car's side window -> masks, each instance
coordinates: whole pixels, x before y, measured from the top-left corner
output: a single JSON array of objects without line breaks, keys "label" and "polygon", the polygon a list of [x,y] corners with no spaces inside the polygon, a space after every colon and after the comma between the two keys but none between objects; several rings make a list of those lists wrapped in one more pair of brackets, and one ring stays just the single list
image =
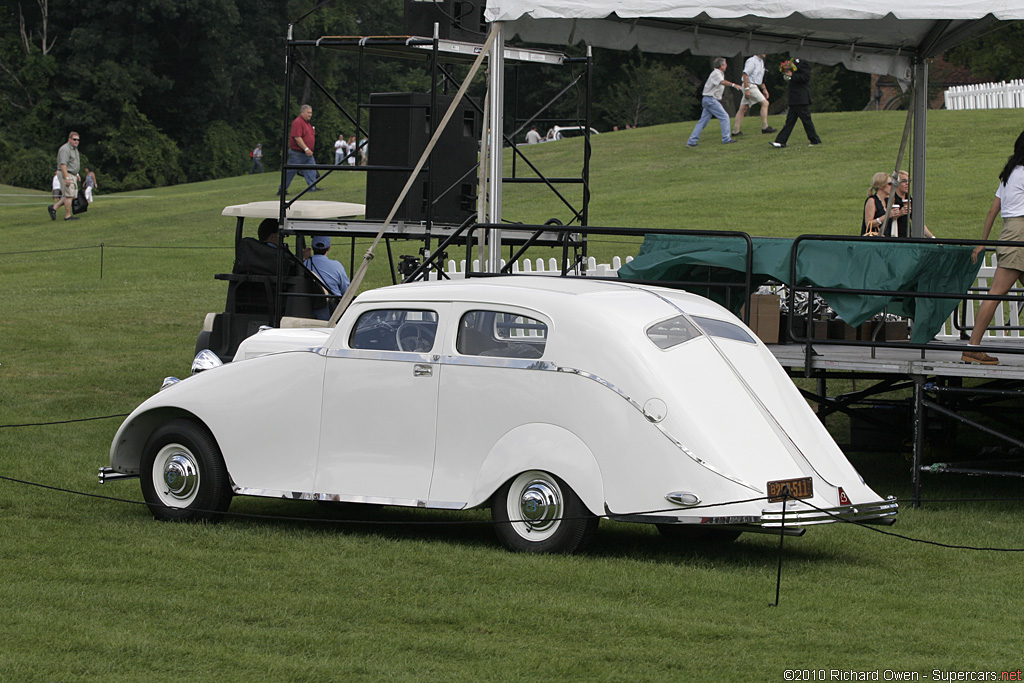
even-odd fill
[{"label": "car's side window", "polygon": [[351,334],[350,341],[351,348],[384,351],[428,352],[433,347],[438,324],[438,314],[434,311],[411,309],[377,309],[362,314],[357,321]]},{"label": "car's side window", "polygon": [[544,322],[528,317],[512,313],[483,310],[474,310],[464,314],[460,322],[456,345],[457,351],[463,355],[520,358],[534,359],[542,356],[546,345],[548,328]]}]

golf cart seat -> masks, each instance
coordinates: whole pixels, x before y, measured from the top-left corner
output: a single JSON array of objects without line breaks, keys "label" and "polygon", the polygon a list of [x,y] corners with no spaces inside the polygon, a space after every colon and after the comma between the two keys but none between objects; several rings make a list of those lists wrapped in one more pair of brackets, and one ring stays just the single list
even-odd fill
[{"label": "golf cart seat", "polygon": [[[228,281],[228,289],[224,313],[209,316],[196,342],[196,353],[203,349],[211,349],[223,362],[230,362],[242,340],[256,333],[262,325],[277,326],[281,316],[312,318],[314,309],[325,306],[322,289],[316,278],[290,250],[279,248],[244,236],[238,241],[232,273],[216,274],[215,279]],[[275,311],[280,284],[281,311]]]}]

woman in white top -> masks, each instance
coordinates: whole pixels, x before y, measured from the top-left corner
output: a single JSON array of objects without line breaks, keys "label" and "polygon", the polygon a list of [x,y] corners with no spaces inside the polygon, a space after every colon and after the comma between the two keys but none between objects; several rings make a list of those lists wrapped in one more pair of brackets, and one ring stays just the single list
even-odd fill
[{"label": "woman in white top", "polygon": [[[987,241],[997,214],[1002,216],[1003,224],[999,241],[1024,242],[1024,131],[1016,140],[1013,151],[1000,175],[995,198],[987,215],[981,239]],[[993,295],[1005,295],[1018,280],[1024,285],[1024,247],[1010,246],[1000,246],[996,248],[997,268],[992,280],[989,293]],[[994,314],[995,309],[1003,303],[995,300],[984,300],[977,313],[969,345],[978,346]],[[998,359],[983,352],[968,351],[961,354],[964,362],[992,365],[998,364]],[[976,263],[979,255],[985,250],[985,245],[980,245],[972,252],[972,260]]]}]

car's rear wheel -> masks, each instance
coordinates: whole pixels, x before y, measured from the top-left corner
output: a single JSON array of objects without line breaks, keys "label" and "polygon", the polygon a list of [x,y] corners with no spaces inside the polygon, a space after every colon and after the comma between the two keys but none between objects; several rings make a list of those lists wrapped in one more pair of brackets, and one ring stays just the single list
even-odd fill
[{"label": "car's rear wheel", "polygon": [[509,480],[496,492],[492,505],[492,517],[499,540],[507,549],[519,552],[550,553],[572,553],[581,550],[594,537],[600,520],[590,512],[567,484],[559,478],[547,472],[532,469]]},{"label": "car's rear wheel", "polygon": [[658,530],[664,538],[674,541],[713,544],[725,544],[734,542],[741,535],[741,531],[725,529],[717,529],[705,525],[675,524],[663,523],[665,524],[656,524]]},{"label": "car's rear wheel", "polygon": [[188,419],[177,419],[168,422],[157,429],[149,439],[143,453],[140,476],[144,499],[155,518],[162,520],[187,521],[217,521],[229,507],[232,495],[229,477],[220,450],[211,434],[203,427]]}]

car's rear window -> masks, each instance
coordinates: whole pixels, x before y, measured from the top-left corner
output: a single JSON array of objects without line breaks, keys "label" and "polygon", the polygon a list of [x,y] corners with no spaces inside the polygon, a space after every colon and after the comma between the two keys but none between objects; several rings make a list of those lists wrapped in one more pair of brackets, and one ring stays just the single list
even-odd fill
[{"label": "car's rear window", "polygon": [[658,323],[647,329],[647,335],[651,341],[661,349],[668,349],[705,334],[715,337],[735,340],[743,342],[755,343],[753,338],[742,328],[730,322],[699,316],[693,316],[689,317],[681,315]]},{"label": "car's rear window", "polygon": [[685,316],[680,315],[652,325],[647,331],[647,335],[651,341],[661,349],[668,349],[702,335],[701,331]]},{"label": "car's rear window", "polygon": [[474,310],[466,313],[461,317],[456,344],[457,351],[463,355],[520,358],[541,358],[546,345],[548,328],[545,322],[514,313],[485,310]]},{"label": "car's rear window", "polygon": [[750,343],[755,343],[755,340],[742,328],[737,325],[726,321],[698,316],[693,316],[693,320],[708,334],[711,336],[735,340]]}]

